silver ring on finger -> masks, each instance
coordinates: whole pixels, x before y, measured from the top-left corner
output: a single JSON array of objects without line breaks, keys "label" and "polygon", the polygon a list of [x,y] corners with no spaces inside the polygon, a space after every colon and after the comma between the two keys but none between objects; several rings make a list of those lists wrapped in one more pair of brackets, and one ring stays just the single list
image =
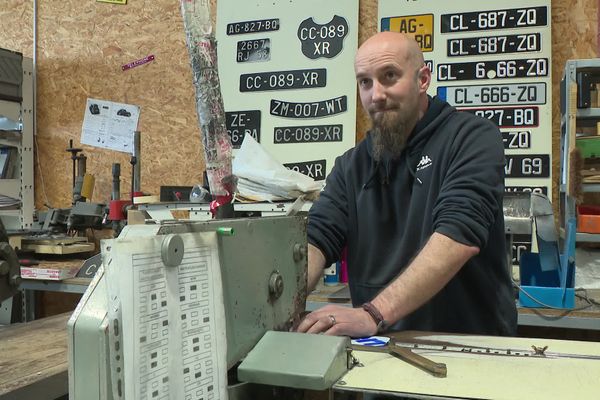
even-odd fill
[{"label": "silver ring on finger", "polygon": [[335,316],[331,314],[328,315],[328,316],[331,322],[332,327],[333,326],[336,325],[337,322]]}]

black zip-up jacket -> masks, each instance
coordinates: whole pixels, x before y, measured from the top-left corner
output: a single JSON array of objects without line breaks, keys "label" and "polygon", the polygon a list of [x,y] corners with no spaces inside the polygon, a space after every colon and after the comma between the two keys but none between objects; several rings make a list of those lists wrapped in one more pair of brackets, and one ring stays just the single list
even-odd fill
[{"label": "black zip-up jacket", "polygon": [[320,197],[309,211],[308,241],[324,253],[327,266],[338,260],[343,249],[347,245],[348,277],[353,306],[357,306],[371,300],[405,269],[435,231],[460,243],[480,248],[479,254],[471,258],[441,291],[421,307],[392,326],[390,330],[418,330],[498,335],[512,335],[516,334],[517,314],[507,263],[502,202],[504,187],[504,152],[499,130],[492,122],[458,110],[437,98],[430,98],[427,112],[417,124],[399,158],[375,162],[371,153],[372,140],[370,134],[354,148],[337,158]]}]

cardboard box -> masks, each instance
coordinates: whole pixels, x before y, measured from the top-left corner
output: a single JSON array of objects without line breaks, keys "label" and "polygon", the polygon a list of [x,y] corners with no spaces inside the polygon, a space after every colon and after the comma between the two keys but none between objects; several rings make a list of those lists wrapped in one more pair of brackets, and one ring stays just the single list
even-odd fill
[{"label": "cardboard box", "polygon": [[68,267],[64,268],[58,267],[43,268],[39,268],[35,266],[21,266],[21,275],[23,279],[55,280],[58,281],[66,279],[75,277],[80,267]]}]

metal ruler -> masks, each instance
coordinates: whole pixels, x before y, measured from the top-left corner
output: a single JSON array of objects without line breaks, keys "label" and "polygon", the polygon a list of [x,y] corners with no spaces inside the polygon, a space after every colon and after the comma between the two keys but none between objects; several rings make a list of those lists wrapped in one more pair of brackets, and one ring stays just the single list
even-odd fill
[{"label": "metal ruler", "polygon": [[525,349],[496,348],[490,347],[467,346],[440,344],[414,343],[405,342],[394,342],[393,346],[417,350],[442,352],[465,353],[498,356],[528,357],[549,358],[568,358],[579,359],[600,360],[600,355],[589,355],[583,354],[563,353],[547,351],[548,346],[539,347],[537,346],[532,346],[531,350]]}]

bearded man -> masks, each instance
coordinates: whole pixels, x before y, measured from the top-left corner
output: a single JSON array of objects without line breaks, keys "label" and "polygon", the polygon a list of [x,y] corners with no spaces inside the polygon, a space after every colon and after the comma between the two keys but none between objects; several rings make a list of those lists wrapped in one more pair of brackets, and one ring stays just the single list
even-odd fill
[{"label": "bearded man", "polygon": [[517,325],[517,315],[506,258],[502,201],[504,190],[504,151],[499,130],[492,122],[464,112],[459,112],[440,98],[427,96],[431,73],[416,42],[411,38],[400,33],[382,32],[368,39],[358,50],[355,62],[356,77],[362,104],[370,116],[372,127],[364,140],[338,158],[321,195],[310,210],[308,225],[308,286],[311,291],[321,276],[323,269],[335,262],[346,246],[350,292],[354,308],[330,305],[308,314],[298,327],[297,331],[361,337],[392,330],[417,330],[498,335],[515,335]]}]

